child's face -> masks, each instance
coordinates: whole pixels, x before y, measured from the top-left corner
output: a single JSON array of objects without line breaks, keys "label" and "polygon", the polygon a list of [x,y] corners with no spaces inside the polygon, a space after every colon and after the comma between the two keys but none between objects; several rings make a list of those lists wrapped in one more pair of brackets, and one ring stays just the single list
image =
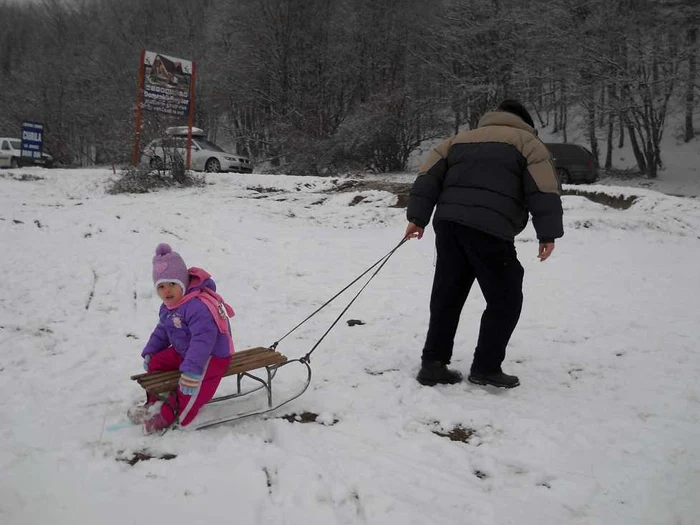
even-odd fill
[{"label": "child's face", "polygon": [[183,291],[181,287],[177,284],[172,282],[158,284],[157,289],[158,294],[164,303],[168,306],[174,305],[182,299],[183,295]]}]

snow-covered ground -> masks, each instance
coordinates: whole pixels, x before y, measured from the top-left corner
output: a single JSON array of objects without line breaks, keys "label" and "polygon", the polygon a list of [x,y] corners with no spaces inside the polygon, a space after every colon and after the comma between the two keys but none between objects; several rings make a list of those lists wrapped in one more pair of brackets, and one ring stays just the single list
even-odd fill
[{"label": "snow-covered ground", "polygon": [[[506,391],[464,384],[427,388],[414,381],[425,336],[434,257],[432,228],[423,239],[403,244],[314,353],[312,385],[303,396],[270,415],[201,431],[171,431],[162,436],[143,436],[138,427],[122,425],[126,409],[141,400],[142,392],[129,376],[141,371],[140,351],[156,322],[159,302],[151,283],[151,258],[158,242],[168,242],[191,264],[212,272],[222,294],[236,309],[234,327],[237,349],[270,345],[400,242],[405,227],[404,210],[390,207],[396,197],[380,191],[364,192],[365,200],[350,206],[357,193],[323,193],[334,185],[331,179],[254,175],[207,176],[208,186],[139,195],[106,195],[110,170],[24,170],[0,170],[0,270],[4,276],[0,304],[0,521],[5,525],[200,523],[272,524],[691,525],[700,523],[700,326],[700,202],[637,188],[595,186],[597,190],[638,197],[630,209],[613,209],[578,196],[565,196],[565,233],[549,262],[538,263],[536,239],[530,226],[516,243],[525,271],[525,309],[510,345],[505,370],[520,375],[522,386]],[[294,359],[308,352],[359,288],[360,283],[279,344],[279,350]],[[484,302],[476,286],[462,315],[452,366],[467,373]],[[294,388],[304,372],[290,367],[279,372],[279,390]],[[282,417],[307,412],[319,415],[314,423],[291,422]],[[472,436],[460,442],[443,437],[457,428]],[[155,458],[129,465],[136,453]],[[360,319],[366,324],[349,326],[347,319]]]}]

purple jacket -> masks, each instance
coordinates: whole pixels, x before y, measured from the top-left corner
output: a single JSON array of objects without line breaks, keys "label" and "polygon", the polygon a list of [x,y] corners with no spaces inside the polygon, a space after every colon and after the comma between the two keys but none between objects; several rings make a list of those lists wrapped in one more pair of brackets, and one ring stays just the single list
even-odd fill
[{"label": "purple jacket", "polygon": [[[171,346],[182,356],[183,360],[179,371],[202,374],[210,357],[224,358],[231,356],[233,349],[229,323],[227,333],[221,332],[212,314],[206,304],[196,296],[190,299],[185,298],[171,310],[163,303],[159,312],[159,322],[142,352],[143,357],[157,352]],[[203,288],[208,288],[215,292],[216,285],[207,272],[198,268],[189,268],[190,284],[187,291],[188,294]]]}]

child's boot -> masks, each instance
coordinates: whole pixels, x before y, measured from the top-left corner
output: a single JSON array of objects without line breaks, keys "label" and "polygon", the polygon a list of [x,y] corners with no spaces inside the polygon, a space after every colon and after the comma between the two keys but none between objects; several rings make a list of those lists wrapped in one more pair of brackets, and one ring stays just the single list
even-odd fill
[{"label": "child's boot", "polygon": [[144,421],[144,431],[147,435],[167,428],[177,420],[179,402],[177,393],[172,393],[170,397],[161,404],[157,412],[151,412],[152,415]]},{"label": "child's boot", "polygon": [[135,424],[140,424],[144,422],[148,417],[148,411],[149,407],[144,405],[138,405],[128,409],[127,414],[130,421]]},{"label": "child's boot", "polygon": [[151,417],[143,421],[143,429],[145,434],[151,434],[167,428],[171,425],[172,422],[167,420],[161,413],[156,413]]},{"label": "child's boot", "polygon": [[127,415],[130,421],[135,424],[142,424],[146,420],[156,413],[154,406],[155,402],[148,402],[143,405],[139,405],[129,408],[127,412]]}]

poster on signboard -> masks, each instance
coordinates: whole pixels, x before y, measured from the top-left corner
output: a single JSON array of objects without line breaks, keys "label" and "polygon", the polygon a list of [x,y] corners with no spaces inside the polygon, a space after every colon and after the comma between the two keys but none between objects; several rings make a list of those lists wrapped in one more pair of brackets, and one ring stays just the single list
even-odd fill
[{"label": "poster on signboard", "polygon": [[22,126],[21,157],[27,159],[42,159],[44,127],[42,123],[25,121]]},{"label": "poster on signboard", "polygon": [[142,104],[143,109],[176,116],[183,116],[188,114],[190,101],[190,84],[192,80],[192,61],[177,58],[145,50],[143,69],[143,85]]}]

